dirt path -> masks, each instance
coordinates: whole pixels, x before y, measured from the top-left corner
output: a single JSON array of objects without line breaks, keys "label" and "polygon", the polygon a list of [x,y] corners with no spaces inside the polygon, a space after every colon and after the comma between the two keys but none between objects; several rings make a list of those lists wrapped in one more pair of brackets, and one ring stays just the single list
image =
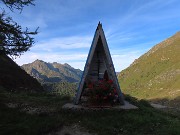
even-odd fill
[{"label": "dirt path", "polygon": [[168,107],[166,106],[164,106],[159,104],[151,103],[151,106],[158,109],[163,109]]}]

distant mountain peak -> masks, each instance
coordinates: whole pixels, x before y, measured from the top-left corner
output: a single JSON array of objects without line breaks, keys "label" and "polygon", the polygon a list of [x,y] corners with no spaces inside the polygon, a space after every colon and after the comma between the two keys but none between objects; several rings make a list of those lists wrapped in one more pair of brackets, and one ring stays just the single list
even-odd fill
[{"label": "distant mountain peak", "polygon": [[60,63],[54,62],[51,64],[58,64]]},{"label": "distant mountain peak", "polygon": [[67,63],[62,64],[67,67],[73,68],[71,67],[73,66],[71,66]]},{"label": "distant mountain peak", "polygon": [[78,82],[80,80],[82,73],[82,71],[78,69],[75,69],[68,64],[67,63],[63,64],[62,64],[55,62],[52,63],[48,62],[48,63],[38,59],[31,63],[22,65],[22,68],[29,74],[37,79],[41,82],[59,82],[63,81],[70,82]]},{"label": "distant mountain peak", "polygon": [[37,59],[33,62],[31,63],[40,62],[45,62],[42,60]]}]

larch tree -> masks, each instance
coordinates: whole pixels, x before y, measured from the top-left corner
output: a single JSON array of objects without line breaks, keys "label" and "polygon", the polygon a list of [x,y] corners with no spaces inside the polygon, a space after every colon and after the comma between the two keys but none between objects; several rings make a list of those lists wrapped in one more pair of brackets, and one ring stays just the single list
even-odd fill
[{"label": "larch tree", "polygon": [[[17,57],[18,56],[19,56],[28,50],[35,42],[33,37],[32,36],[37,34],[38,27],[34,32],[30,31],[27,27],[24,31],[21,26],[10,17],[6,15],[6,13],[4,9],[0,7],[1,11],[0,12],[0,54],[4,54]],[[25,6],[34,5],[34,0],[0,0],[0,4],[2,3],[6,5],[13,13],[15,9],[21,12]]]}]

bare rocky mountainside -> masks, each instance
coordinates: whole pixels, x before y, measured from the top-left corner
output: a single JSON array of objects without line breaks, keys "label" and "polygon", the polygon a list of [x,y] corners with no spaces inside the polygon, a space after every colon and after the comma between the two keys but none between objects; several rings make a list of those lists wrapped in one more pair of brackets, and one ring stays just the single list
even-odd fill
[{"label": "bare rocky mountainside", "polygon": [[0,86],[6,88],[11,91],[43,91],[43,89],[39,82],[35,79],[29,75],[16,64],[12,59],[5,55],[0,55]]},{"label": "bare rocky mountainside", "polygon": [[79,82],[82,75],[82,71],[79,69],[75,69],[69,65],[65,63],[66,64],[60,64],[56,62],[50,63],[45,62],[41,60],[37,60],[31,63],[22,65],[22,68],[29,74],[35,78],[42,83],[49,83],[66,82],[71,82],[71,83],[75,82]]},{"label": "bare rocky mountainside", "polygon": [[160,102],[163,104],[174,106],[179,106],[180,108],[180,32],[177,32],[176,34],[160,43],[156,45],[146,53],[136,60],[126,69],[121,72],[118,76],[119,81],[121,85],[122,91],[135,97],[147,99]]}]

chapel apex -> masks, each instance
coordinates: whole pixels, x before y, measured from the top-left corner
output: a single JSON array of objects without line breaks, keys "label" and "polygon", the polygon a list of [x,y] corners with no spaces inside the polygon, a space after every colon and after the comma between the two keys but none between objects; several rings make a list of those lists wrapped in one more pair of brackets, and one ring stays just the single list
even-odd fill
[{"label": "chapel apex", "polygon": [[97,29],[101,28],[102,30],[102,23],[99,21],[97,28]]}]

